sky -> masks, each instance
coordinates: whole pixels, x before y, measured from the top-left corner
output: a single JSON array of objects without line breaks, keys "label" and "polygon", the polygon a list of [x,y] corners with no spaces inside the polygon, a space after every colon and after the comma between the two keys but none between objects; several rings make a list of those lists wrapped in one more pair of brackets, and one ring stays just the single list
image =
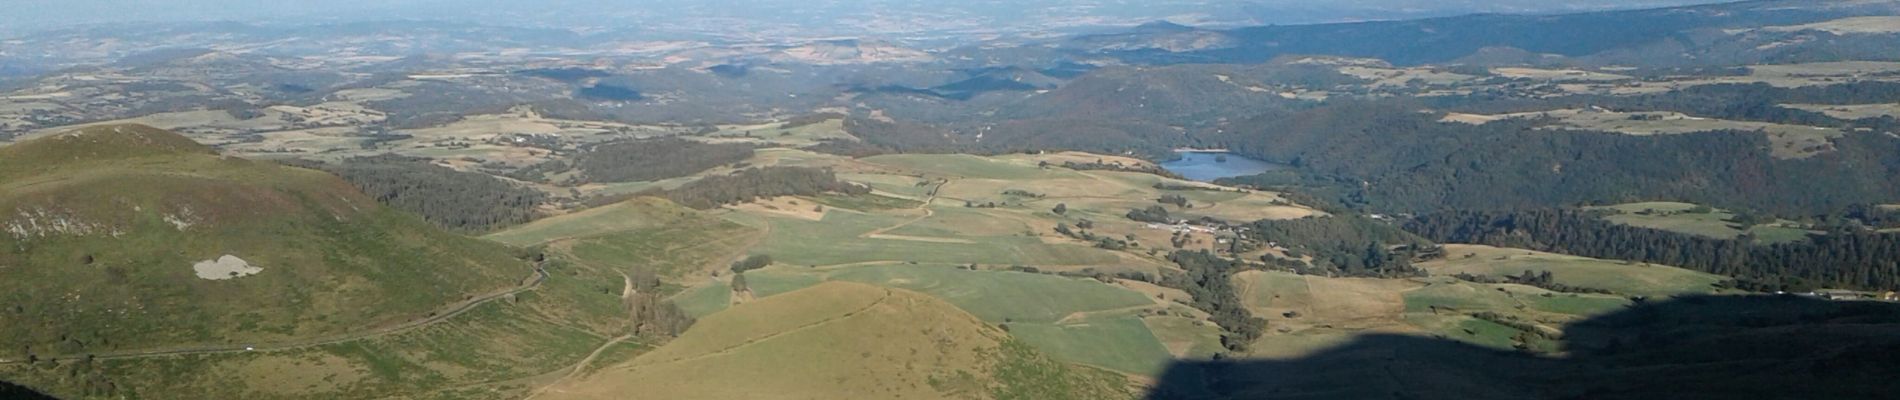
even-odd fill
[{"label": "sky", "polygon": [[945,12],[996,19],[1024,16],[1100,14],[1124,18],[1163,17],[1193,13],[1223,16],[1242,14],[1254,22],[1285,24],[1435,16],[1482,12],[1545,13],[1611,8],[1639,8],[1713,2],[1709,0],[0,0],[0,30],[19,32],[81,24],[198,21],[332,22],[362,20],[425,19],[526,26],[554,26],[574,24],[608,24],[641,18],[666,18],[682,13],[711,13],[721,17],[770,19],[791,17],[821,19],[866,12],[923,13]]}]

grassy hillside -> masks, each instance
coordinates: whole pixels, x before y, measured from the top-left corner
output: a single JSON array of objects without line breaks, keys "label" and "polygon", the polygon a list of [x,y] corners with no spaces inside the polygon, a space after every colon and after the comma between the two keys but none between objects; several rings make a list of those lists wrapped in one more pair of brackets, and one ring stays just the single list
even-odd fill
[{"label": "grassy hillside", "polygon": [[2,154],[7,156],[0,159],[0,177],[19,178],[29,174],[48,171],[79,164],[116,161],[134,158],[187,155],[215,155],[213,150],[180,135],[143,125],[109,125],[81,129],[9,146]]},{"label": "grassy hillside", "polygon": [[[729,277],[682,283],[692,287],[671,298],[691,316],[717,316],[734,304],[777,295],[826,281],[850,281],[921,292],[951,303],[989,323],[1007,325],[1020,340],[1060,360],[1138,375],[1153,375],[1174,358],[1210,358],[1219,346],[1216,327],[1200,312],[1175,302],[1190,302],[1187,294],[1132,281],[1104,284],[1098,280],[1006,271],[1010,268],[1081,275],[1136,273],[1155,276],[1175,267],[1158,256],[1178,248],[1212,249],[1218,240],[1205,232],[1174,244],[1174,230],[1127,219],[1128,211],[1150,206],[1165,195],[1183,196],[1193,207],[1173,207],[1184,218],[1210,217],[1239,222],[1324,215],[1268,192],[1241,190],[1135,172],[1062,168],[1063,163],[1116,163],[1137,168],[1152,164],[1131,158],[1077,153],[990,155],[883,155],[857,160],[841,178],[873,187],[876,194],[839,199],[784,197],[727,207],[713,213],[764,232],[764,237],[746,252],[771,256],[778,266],[745,273],[748,290],[734,294]],[[538,223],[520,229],[583,229],[589,225],[622,223],[607,210],[566,221],[567,228]],[[1119,250],[1057,232],[1061,225],[1086,228],[1092,235],[1133,243]]]},{"label": "grassy hillside", "polygon": [[[700,316],[717,315],[731,306],[735,298],[766,298],[833,281],[862,283],[923,293],[951,304],[991,324],[1007,326],[1011,334],[1036,349],[1062,361],[1098,367],[1136,375],[1153,375],[1175,358],[1204,359],[1220,346],[1213,325],[1187,306],[1168,302],[1130,284],[1106,284],[1095,280],[999,270],[968,270],[952,265],[890,263],[814,269],[794,266],[778,266],[744,273],[750,290],[746,296],[735,296],[725,282],[715,282],[686,291],[674,298],[689,313]],[[1177,292],[1167,298],[1185,300],[1187,295]]]},{"label": "grassy hillside", "polygon": [[917,293],[853,283],[830,283],[746,304],[702,320],[684,336],[629,363],[607,368],[582,380],[552,388],[536,399],[593,399],[622,398],[630,393],[667,399],[946,398],[987,399],[1099,399],[1132,398],[1127,381],[1117,374],[1061,364],[1010,338],[1008,334],[947,303]]},{"label": "grassy hillside", "polygon": [[522,247],[543,246],[576,262],[626,273],[641,267],[675,283],[723,268],[747,247],[758,241],[759,231],[658,198],[642,197],[615,204],[542,220],[485,236],[489,240]]},{"label": "grassy hillside", "polygon": [[1780,221],[1744,227],[1732,222],[1737,214],[1727,210],[1709,208],[1689,203],[1665,202],[1640,202],[1591,208],[1609,211],[1616,213],[1605,217],[1609,221],[1625,225],[1664,230],[1723,239],[1733,239],[1745,233],[1755,235],[1758,242],[1766,243],[1781,243],[1805,240],[1808,232],[1799,228],[1791,227],[1792,223]]},{"label": "grassy hillside", "polygon": [[[230,351],[200,354],[137,356],[0,365],[0,377],[68,398],[232,398],[257,399],[364,398],[519,399],[575,370],[630,359],[653,347],[643,338],[615,339],[627,332],[630,320],[620,293],[601,291],[606,288],[618,289],[623,278],[616,273],[557,260],[548,263],[549,280],[534,288],[473,306],[464,312],[430,323],[372,332],[345,340],[314,339],[259,347],[254,351]],[[596,350],[600,353],[590,364],[582,361]]]},{"label": "grassy hillside", "polygon": [[506,248],[441,232],[417,217],[385,209],[335,177],[319,172],[219,156],[181,136],[144,126],[102,126],[55,135],[0,150],[0,259],[0,303],[9,311],[0,314],[0,358],[66,356],[183,347],[269,342],[340,333],[423,318],[466,299],[518,287],[534,270]]},{"label": "grassy hillside", "polygon": [[[1631,296],[1656,298],[1716,294],[1722,277],[1662,265],[1638,264],[1484,246],[1446,245],[1447,259],[1417,264],[1433,277],[1402,279],[1335,278],[1270,271],[1246,271],[1235,276],[1244,303],[1255,316],[1268,319],[1270,332],[1254,344],[1252,357],[1267,359],[1290,359],[1314,355],[1368,334],[1397,334],[1437,338],[1501,350],[1519,349],[1548,354],[1563,352],[1559,342],[1570,323],[1621,311],[1637,304]],[[1452,278],[1457,274],[1483,275],[1495,278],[1527,272],[1551,272],[1555,284],[1610,291],[1614,293],[1565,293],[1519,284],[1470,282]]]},{"label": "grassy hillside", "polygon": [[[1168,244],[1171,231],[1126,219],[1128,211],[1149,206],[1164,195],[1180,195],[1193,202],[1193,209],[1173,209],[1183,218],[1209,217],[1238,222],[1297,218],[1324,213],[1290,202],[1274,193],[1233,189],[1136,172],[1072,169],[1056,166],[1068,162],[1091,163],[1101,161],[1141,167],[1147,163],[1129,158],[1072,153],[994,156],[905,154],[867,157],[848,167],[854,172],[839,175],[842,179],[872,187],[877,195],[840,199],[790,199],[738,206],[726,218],[770,232],[753,253],[769,254],[783,263],[818,266],[877,262],[966,263],[1034,266],[1046,270],[1088,268],[1150,270],[1162,263],[1148,251]],[[1089,220],[1095,235],[1131,239],[1149,247],[1120,252],[1098,248],[1094,242],[1062,237],[1054,229],[1059,225],[1076,225]],[[1051,211],[1061,204],[1064,215]]]},{"label": "grassy hillside", "polygon": [[1673,267],[1642,263],[1631,263],[1476,245],[1446,245],[1447,259],[1420,264],[1419,267],[1437,275],[1454,275],[1460,273],[1498,277],[1521,274],[1526,271],[1538,272],[1551,271],[1557,283],[1579,287],[1608,290],[1619,294],[1651,296],[1715,292],[1714,284],[1723,281],[1725,277]]}]

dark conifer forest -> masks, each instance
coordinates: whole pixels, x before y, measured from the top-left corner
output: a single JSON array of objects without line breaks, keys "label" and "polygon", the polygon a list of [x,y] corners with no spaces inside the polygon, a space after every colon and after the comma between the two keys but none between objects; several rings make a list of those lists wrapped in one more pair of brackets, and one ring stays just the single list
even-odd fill
[{"label": "dark conifer forest", "polygon": [[1453,209],[1496,210],[1591,203],[1607,204],[1658,199],[1675,199],[1726,208],[1757,210],[1776,214],[1805,215],[1838,212],[1857,204],[1877,203],[1900,197],[1900,154],[1900,139],[1873,133],[1851,133],[1835,140],[1834,151],[1800,159],[1778,159],[1768,154],[1769,141],[1760,133],[1734,131],[1655,136],[1536,129],[1535,121],[1500,121],[1478,126],[1437,122],[1437,116],[1404,112],[1406,107],[1394,104],[1348,104],[1301,112],[1285,120],[1269,118],[1246,123],[1261,140],[1236,140],[1227,143],[1237,152],[1295,166],[1299,170],[1232,179],[1230,183],[1304,191],[1347,206],[1387,212],[1416,212]]},{"label": "dark conifer forest", "polygon": [[1522,248],[1599,258],[1618,259],[1671,265],[1738,278],[1739,288],[1763,291],[1802,291],[1819,288],[1850,288],[1870,290],[1900,290],[1900,234],[1871,232],[1864,230],[1840,230],[1809,236],[1807,240],[1789,243],[1759,244],[1747,236],[1737,239],[1721,239],[1615,224],[1602,219],[1592,212],[1569,210],[1532,210],[1509,212],[1462,211],[1424,214],[1407,223],[1406,229],[1433,240]]},{"label": "dark conifer forest", "polygon": [[299,162],[294,164],[324,170],[337,175],[384,204],[394,208],[418,214],[430,221],[447,228],[479,232],[529,221],[537,217],[536,208],[547,196],[540,191],[480,173],[458,171],[430,163],[425,159],[386,155],[354,158],[335,163]]},{"label": "dark conifer forest", "polygon": [[869,193],[868,187],[839,181],[832,171],[822,169],[801,167],[769,167],[748,169],[728,175],[708,177],[671,190],[661,192],[662,196],[686,206],[702,209],[716,208],[722,205],[741,203],[768,197],[800,195],[808,196],[830,193],[857,195]]},{"label": "dark conifer forest", "polygon": [[598,145],[585,149],[577,159],[576,166],[590,182],[633,182],[652,181],[686,176],[715,167],[740,162],[753,154],[753,146],[746,144],[714,144],[675,138],[615,142]]}]

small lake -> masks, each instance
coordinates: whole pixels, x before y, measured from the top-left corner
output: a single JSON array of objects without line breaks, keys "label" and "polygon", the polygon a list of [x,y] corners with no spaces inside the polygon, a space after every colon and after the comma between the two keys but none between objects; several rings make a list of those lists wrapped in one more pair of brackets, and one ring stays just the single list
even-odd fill
[{"label": "small lake", "polygon": [[1180,158],[1176,160],[1160,163],[1161,167],[1192,180],[1209,182],[1222,178],[1245,176],[1258,174],[1273,170],[1284,168],[1285,166],[1245,157],[1229,153],[1219,152],[1180,151],[1176,153]]}]

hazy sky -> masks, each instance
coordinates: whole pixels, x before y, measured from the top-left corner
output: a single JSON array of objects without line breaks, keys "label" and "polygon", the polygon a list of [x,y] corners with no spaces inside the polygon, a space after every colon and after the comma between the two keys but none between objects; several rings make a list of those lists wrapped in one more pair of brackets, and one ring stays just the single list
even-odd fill
[{"label": "hazy sky", "polygon": [[[1103,13],[1123,17],[1142,12],[1167,14],[1199,9],[1212,14],[1245,8],[1254,12],[1253,17],[1272,23],[1324,22],[1332,19],[1395,18],[1479,12],[1557,12],[1586,9],[1647,7],[1712,2],[1707,0],[483,0],[0,0],[0,26],[15,32],[77,24],[137,21],[329,21],[375,19],[439,19],[507,23],[510,16],[523,15],[518,25],[556,25],[606,16],[663,16],[683,10],[734,14],[720,16],[778,18],[785,8],[810,7],[834,14],[879,10],[905,12],[930,12],[950,10],[967,14],[999,16],[1044,14],[1037,11],[1061,10],[1072,13]],[[746,15],[747,10],[762,10],[758,15]]]}]

